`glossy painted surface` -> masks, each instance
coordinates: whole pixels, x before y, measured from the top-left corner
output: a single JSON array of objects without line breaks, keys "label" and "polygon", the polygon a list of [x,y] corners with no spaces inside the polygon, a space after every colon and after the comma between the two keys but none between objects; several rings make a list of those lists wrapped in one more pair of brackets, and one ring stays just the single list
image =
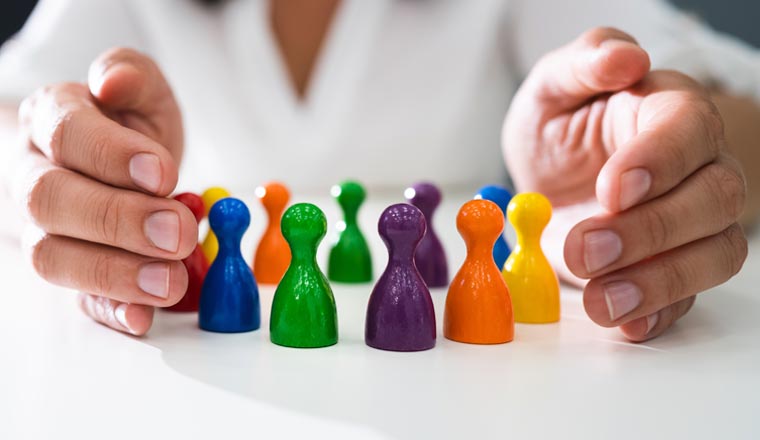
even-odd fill
[{"label": "glossy painted surface", "polygon": [[[188,274],[188,285],[186,293],[178,303],[168,308],[167,310],[181,312],[194,312],[198,311],[202,286],[209,267],[209,265],[199,243],[193,251],[183,262]],[[196,222],[200,222],[205,216],[205,211],[203,202],[200,196],[196,194],[187,192],[176,195],[174,199],[186,205],[191,211],[195,217]]]},{"label": "glossy painted surface", "polygon": [[378,222],[378,232],[386,246],[389,254],[387,267],[376,284],[370,296],[367,309],[365,328],[365,342],[370,346],[381,349],[396,351],[420,351],[435,347],[436,333],[435,311],[430,293],[414,262],[415,252],[425,232],[426,226],[423,213],[412,205],[404,204],[397,204],[389,207],[382,213]]},{"label": "glossy painted surface", "polygon": [[429,287],[443,287],[448,285],[448,267],[446,255],[443,247],[435,230],[433,220],[434,214],[442,199],[442,195],[440,189],[432,183],[426,182],[420,182],[406,189],[404,194],[409,203],[417,207],[423,214],[427,224],[427,228],[415,254],[415,260],[418,270]]},{"label": "glossy painted surface", "polygon": [[517,234],[517,245],[504,266],[503,276],[510,290],[514,307],[515,321],[525,323],[547,323],[559,321],[560,317],[559,283],[555,272],[542,251],[540,243],[542,233],[551,218],[552,210],[551,204],[545,196],[537,193],[524,193],[515,195],[508,207],[508,217]]},{"label": "glossy painted surface", "polygon": [[242,257],[240,246],[242,237],[250,223],[250,214],[247,207],[242,201],[232,198],[225,198],[214,204],[209,213],[209,223],[219,240],[218,255],[210,267],[202,288],[199,315],[199,325],[203,330],[226,333],[246,332],[260,328],[260,304],[258,288],[251,269]]},{"label": "glossy painted surface", "polygon": [[[511,192],[502,186],[494,185],[489,185],[481,188],[476,195],[474,199],[482,199],[494,202],[501,210],[504,216],[506,216],[507,207],[513,196]],[[498,268],[503,269],[505,263],[511,252],[509,245],[502,233],[495,242],[493,250],[493,257]]]},{"label": "glossy painted surface", "polygon": [[[226,189],[219,187],[211,187],[204,191],[201,197],[203,201],[207,217],[211,209],[214,204],[221,199],[230,197],[230,193]],[[207,260],[209,264],[213,262],[217,254],[219,246],[217,238],[213,231],[210,227],[202,243],[202,248]]]},{"label": "glossy painted surface", "polygon": [[455,341],[477,344],[497,344],[511,341],[514,336],[514,323],[510,293],[492,256],[493,244],[503,229],[504,220],[498,207],[492,202],[485,200],[470,200],[463,205],[456,218],[457,228],[466,245],[467,255],[462,266],[452,281],[448,291],[444,316],[444,336]]},{"label": "glossy painted surface", "polygon": [[369,248],[357,222],[358,211],[365,199],[366,193],[364,189],[357,181],[345,181],[331,189],[331,194],[336,200],[344,213],[344,220],[337,225],[339,236],[337,241],[330,251],[328,263],[328,278],[335,281],[351,283],[357,283],[368,282],[372,280],[372,261]]},{"label": "glossy painted surface", "polygon": [[253,270],[257,281],[261,284],[277,284],[282,278],[290,263],[291,256],[289,247],[282,234],[280,225],[282,215],[290,198],[290,193],[284,185],[278,182],[271,182],[256,189],[256,194],[267,213],[268,219],[268,224],[257,246],[254,258]]},{"label": "glossy painted surface", "polygon": [[282,232],[291,249],[292,258],[291,263],[276,290],[272,304],[270,323],[270,337],[272,342],[279,345],[301,348],[314,348],[332,345],[338,342],[338,323],[336,306],[331,287],[318,265],[316,259],[317,249],[327,230],[327,223],[324,213],[313,204],[302,203],[291,206],[282,217]]},{"label": "glossy painted surface", "polygon": [[[131,440],[153,437],[188,440],[237,437],[254,430],[256,438],[396,440],[443,439],[632,439],[664,438],[697,440],[754,438],[758,430],[760,310],[760,231],[755,231],[745,267],[732,281],[699,295],[691,311],[661,337],[642,343],[628,343],[618,329],[598,327],[585,313],[580,289],[561,284],[561,320],[551,325],[515,324],[515,341],[499,345],[462,344],[439,336],[435,349],[410,354],[369,348],[364,341],[369,284],[332,285],[340,317],[340,343],[323,350],[291,350],[270,343],[268,313],[263,313],[261,330],[233,335],[200,331],[195,314],[156,311],[152,330],[140,339],[112,330],[86,317],[77,307],[77,293],[45,282],[25,263],[18,242],[0,239],[0,267],[4,267],[4,306],[0,308],[0,343],[3,347],[0,375],[0,439],[86,439]],[[458,270],[467,252],[454,222],[462,203],[472,198],[473,189],[443,188],[445,197],[437,213],[439,237],[444,243],[452,270]],[[379,276],[385,267],[387,250],[375,230],[381,212],[400,199],[401,187],[369,198],[362,207],[361,224],[376,261],[374,269]],[[254,218],[241,246],[248,260],[266,224],[263,211],[251,188],[244,196]],[[293,193],[294,199],[309,200],[323,208],[328,219],[341,217],[338,206],[324,193]],[[438,334],[442,335],[446,289],[430,289],[436,310]],[[270,310],[274,286],[260,286],[262,312]],[[10,231],[9,216],[0,216],[0,231]],[[323,245],[317,261],[326,261],[328,247]]]}]

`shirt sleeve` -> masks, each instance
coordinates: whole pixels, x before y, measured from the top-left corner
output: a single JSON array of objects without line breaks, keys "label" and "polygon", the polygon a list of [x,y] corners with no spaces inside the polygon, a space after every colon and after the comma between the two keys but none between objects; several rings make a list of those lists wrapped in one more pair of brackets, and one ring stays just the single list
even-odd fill
[{"label": "shirt sleeve", "polygon": [[65,81],[86,81],[89,64],[103,51],[113,46],[127,46],[144,50],[144,41],[126,3],[119,0],[41,0],[21,31],[5,43],[0,50],[0,101],[17,102],[42,85]]},{"label": "shirt sleeve", "polygon": [[600,26],[610,26],[618,28],[634,36],[651,57],[653,69],[672,69],[681,71],[705,83],[716,83],[734,93],[753,97],[760,100],[760,52],[738,39],[717,32],[695,18],[677,9],[663,0],[572,0],[521,0],[513,6],[509,23],[518,73],[524,76],[541,55],[573,40],[585,30]]}]

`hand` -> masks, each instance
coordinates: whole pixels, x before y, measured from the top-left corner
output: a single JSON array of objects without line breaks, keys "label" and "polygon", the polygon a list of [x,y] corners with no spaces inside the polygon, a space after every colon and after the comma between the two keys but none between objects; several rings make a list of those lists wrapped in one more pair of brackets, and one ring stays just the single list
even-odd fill
[{"label": "hand", "polygon": [[154,306],[169,306],[179,301],[187,288],[187,274],[180,260],[190,254],[197,242],[197,224],[191,212],[182,203],[166,198],[176,185],[183,140],[180,112],[169,87],[156,65],[147,57],[132,50],[114,49],[103,54],[91,65],[88,84],[69,83],[47,86],[35,92],[22,103],[19,112],[19,123],[24,143],[14,184],[18,198],[36,231],[24,242],[36,271],[49,282],[81,291],[80,302],[83,311],[96,320],[115,329],[141,336],[151,327]]},{"label": "hand", "polygon": [[590,319],[605,327],[619,326],[625,337],[638,342],[660,335],[691,308],[696,294],[726,281],[739,271],[747,255],[747,242],[737,220],[744,206],[745,181],[739,164],[725,152],[722,119],[705,89],[687,76],[671,71],[650,71],[649,55],[629,36],[614,29],[593,29],[572,43],[547,55],[539,61],[516,95],[504,124],[503,145],[506,163],[519,191],[538,191],[548,196],[555,206],[556,229],[567,231],[563,257],[571,274],[589,280],[584,289],[584,304]]}]

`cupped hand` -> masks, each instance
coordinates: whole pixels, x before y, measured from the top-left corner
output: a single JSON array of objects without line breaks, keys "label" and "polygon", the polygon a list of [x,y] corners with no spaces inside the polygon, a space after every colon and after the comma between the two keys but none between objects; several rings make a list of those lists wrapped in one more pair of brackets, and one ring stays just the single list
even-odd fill
[{"label": "cupped hand", "polygon": [[52,85],[40,89],[23,101],[19,111],[19,123],[24,143],[14,183],[16,195],[29,219],[32,233],[26,234],[25,246],[37,272],[51,283],[79,290],[81,309],[94,319],[115,329],[138,335],[144,334],[151,326],[154,306],[169,306],[179,301],[187,288],[187,274],[180,260],[191,253],[197,240],[197,224],[191,212],[182,203],[166,198],[176,186],[183,142],[180,112],[168,85],[158,68],[148,57],[129,49],[114,49],[102,54],[90,67],[88,84],[70,83]]},{"label": "cupped hand", "polygon": [[628,35],[615,29],[601,28],[589,31],[575,41],[543,57],[520,88],[506,118],[503,131],[503,146],[506,163],[518,191],[539,191],[555,204],[556,229],[568,231],[564,245],[564,261],[571,274],[588,281],[584,290],[584,306],[590,318],[601,326],[618,326],[629,340],[643,341],[661,334],[690,309],[697,294],[724,282],[740,271],[747,254],[747,241],[737,221],[745,203],[746,183],[739,163],[726,153],[722,119],[707,90],[688,76],[672,71],[650,71],[649,55]]}]

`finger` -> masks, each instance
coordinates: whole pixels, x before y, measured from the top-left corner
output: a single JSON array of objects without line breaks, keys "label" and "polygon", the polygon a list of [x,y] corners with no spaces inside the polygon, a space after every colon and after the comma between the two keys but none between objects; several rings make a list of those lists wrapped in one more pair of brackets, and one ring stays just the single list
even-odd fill
[{"label": "finger", "polygon": [[41,277],[52,284],[85,292],[95,292],[99,295],[122,302],[161,307],[166,307],[176,304],[183,296],[187,288],[188,278],[183,262],[160,260],[140,256],[118,249],[70,238],[46,234],[41,234],[37,240],[23,242],[28,254],[31,258],[34,269]]},{"label": "finger", "polygon": [[614,214],[605,213],[581,222],[570,231],[565,242],[565,260],[571,272],[582,278],[597,277],[693,241],[719,233],[735,222],[743,209],[746,196],[745,182],[739,164],[725,156],[721,156],[719,160],[702,168],[669,193],[623,212]]},{"label": "finger", "polygon": [[658,84],[656,88],[665,88],[670,90],[655,92],[644,101],[638,111],[638,134],[612,154],[601,170],[597,179],[596,191],[600,204],[611,212],[621,211],[665,193],[677,185],[695,171],[716,158],[724,147],[722,119],[715,105],[706,97],[698,84],[686,76],[673,72],[654,72],[647,80]]},{"label": "finger", "polygon": [[51,234],[71,237],[124,249],[143,255],[166,259],[178,260],[186,257],[193,251],[197,241],[197,224],[193,215],[185,205],[175,200],[150,196],[140,193],[106,186],[67,169],[37,163],[24,178],[28,182],[18,185],[28,190],[24,199],[29,216],[42,229]]},{"label": "finger", "polygon": [[84,293],[80,293],[78,298],[80,307],[83,312],[94,320],[111,328],[120,331],[129,333],[138,336],[144,335],[150,328],[152,324],[154,313],[154,307],[136,304],[130,304],[121,302],[100,296]]},{"label": "finger", "polygon": [[642,342],[656,337],[660,335],[668,329],[679,319],[689,311],[695,302],[696,296],[693,296],[666,307],[659,311],[642,318],[635,319],[619,327],[625,337],[634,342]]},{"label": "finger", "polygon": [[21,127],[36,147],[54,163],[92,177],[102,182],[125,188],[145,191],[162,196],[170,194],[176,185],[178,176],[178,165],[168,150],[147,136],[136,131],[122,126],[104,116],[92,102],[87,88],[80,84],[69,83],[40,89],[22,103],[19,114]]},{"label": "finger", "polygon": [[649,56],[630,35],[613,28],[596,28],[586,32],[573,42],[544,56],[532,70],[520,92],[552,105],[547,106],[558,113],[585,103],[589,98],[603,93],[621,90],[641,80],[650,69]]},{"label": "finger", "polygon": [[169,85],[159,68],[151,58],[137,51],[126,48],[114,48],[103,53],[91,64],[88,77],[89,89],[103,109],[117,114],[120,122],[147,135],[169,149],[175,159],[179,162],[182,154],[183,134],[180,110]]},{"label": "finger", "polygon": [[740,270],[747,256],[747,242],[743,232],[738,224],[734,224],[720,233],[688,244],[612,273],[589,281],[584,291],[584,306],[589,317],[598,324],[607,327],[618,326],[639,318],[645,317],[705,290],[725,282]]}]

